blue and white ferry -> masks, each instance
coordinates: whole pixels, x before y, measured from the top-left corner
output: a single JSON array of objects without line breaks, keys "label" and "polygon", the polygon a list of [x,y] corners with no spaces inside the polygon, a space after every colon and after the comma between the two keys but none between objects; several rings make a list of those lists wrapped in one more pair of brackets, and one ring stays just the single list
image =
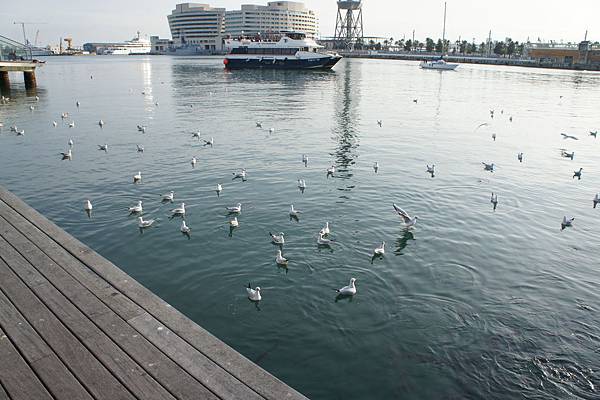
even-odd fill
[{"label": "blue and white ferry", "polygon": [[246,39],[226,39],[224,45],[228,53],[224,61],[226,69],[242,69],[246,68],[259,69],[331,69],[341,58],[338,54],[323,52],[323,47],[301,32],[283,32],[278,42]]}]

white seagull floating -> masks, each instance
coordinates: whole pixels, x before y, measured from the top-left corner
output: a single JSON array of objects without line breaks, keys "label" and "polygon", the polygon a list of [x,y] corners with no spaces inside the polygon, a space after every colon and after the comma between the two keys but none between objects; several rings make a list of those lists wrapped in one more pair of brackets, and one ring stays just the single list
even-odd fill
[{"label": "white seagull floating", "polygon": [[393,204],[393,207],[397,213],[401,216],[406,226],[407,227],[411,227],[415,225],[418,219],[418,216],[412,217],[406,212],[395,204]]},{"label": "white seagull floating", "polygon": [[140,183],[142,180],[142,176],[140,171],[138,171],[138,173],[133,176],[133,183]]},{"label": "white seagull floating", "polygon": [[98,124],[102,129],[104,125],[105,124],[103,120],[101,118],[98,123]]},{"label": "white seagull floating", "polygon": [[193,157],[191,160],[192,169],[193,167],[194,169],[197,163],[197,161],[196,157]]},{"label": "white seagull floating", "polygon": [[435,164],[430,165],[432,166],[427,165],[427,172],[433,176],[435,173]]},{"label": "white seagull floating", "polygon": [[243,204],[239,203],[235,206],[230,207],[226,207],[227,211],[230,213],[237,213],[237,214],[241,213],[242,209],[242,205]]},{"label": "white seagull floating", "polygon": [[148,228],[152,226],[155,221],[154,219],[144,220],[142,216],[138,217],[138,227],[142,229]]},{"label": "white seagull floating", "polygon": [[234,217],[233,219],[229,221],[229,225],[233,228],[235,228],[239,227],[239,222],[237,218],[238,217]]},{"label": "white seagull floating", "polygon": [[282,251],[280,250],[277,251],[276,259],[276,263],[279,265],[286,265],[287,267],[288,261],[285,257],[282,256]]},{"label": "white seagull floating", "polygon": [[519,162],[523,162],[523,153],[521,152],[519,153],[518,154],[518,158]]},{"label": "white seagull floating", "polygon": [[382,120],[377,120],[377,125],[378,123],[379,127],[382,127]]},{"label": "white seagull floating", "polygon": [[256,127],[258,128],[262,128],[262,122],[256,122]]},{"label": "white seagull floating", "polygon": [[72,150],[69,148],[66,153],[64,152],[61,153],[62,157],[62,160],[71,160],[72,158]]},{"label": "white seagull floating", "polygon": [[73,147],[74,143],[73,139],[69,139],[68,143],[69,147],[73,148],[71,147]]},{"label": "white seagull floating", "polygon": [[272,134],[276,131],[275,130],[274,128],[270,128],[269,131],[270,134]]},{"label": "white seagull floating", "polygon": [[188,238],[191,232],[191,228],[189,228],[186,224],[185,220],[182,220],[181,227],[180,225],[180,230],[183,234],[188,235]]},{"label": "white seagull floating", "polygon": [[238,179],[241,178],[242,180],[246,180],[246,175],[247,171],[246,168],[243,168],[241,171],[232,173],[234,179]]},{"label": "white seagull floating", "polygon": [[192,139],[195,139],[193,138],[200,140],[200,132],[195,132],[193,133],[192,134]]},{"label": "white seagull floating", "polygon": [[323,246],[328,246],[335,242],[333,241],[335,240],[324,238],[322,233],[320,231],[319,234],[317,238],[317,241],[318,245]]},{"label": "white seagull floating", "polygon": [[497,194],[496,194],[492,192],[491,196],[491,200],[490,201],[493,205],[493,209],[496,210],[498,202],[498,198]]},{"label": "white seagull floating", "polygon": [[278,234],[272,234],[270,231],[269,234],[271,238],[273,243],[277,244],[282,245],[285,243],[284,234],[285,233],[281,232],[277,235]]},{"label": "white seagull floating", "polygon": [[562,156],[566,158],[570,158],[572,161],[574,158],[574,151],[570,152],[566,151],[567,150],[562,150],[561,153]]},{"label": "white seagull floating", "polygon": [[217,194],[220,195],[220,194],[223,190],[222,184],[218,183],[220,184],[217,184],[216,189]]},{"label": "white seagull floating", "polygon": [[68,126],[70,127],[68,128],[72,128],[75,127],[75,122],[73,121],[71,122],[70,122]]},{"label": "white seagull floating", "polygon": [[325,226],[320,230],[319,234],[322,236],[329,235],[330,233],[330,229],[329,222],[326,222]]},{"label": "white seagull floating", "polygon": [[85,202],[84,206],[84,210],[87,212],[91,212],[93,208],[91,201],[89,199]]},{"label": "white seagull floating", "polygon": [[373,165],[374,172],[377,173],[378,173],[379,165],[378,161],[377,163],[376,161]]},{"label": "white seagull floating", "polygon": [[306,189],[306,183],[304,179],[298,179],[298,188],[303,191]]},{"label": "white seagull floating", "polygon": [[252,289],[250,284],[250,282],[246,288],[246,289],[249,300],[256,302],[261,301],[262,297],[261,296],[261,291],[260,287],[256,287],[255,289]]},{"label": "white seagull floating", "polygon": [[137,152],[142,152],[143,154],[144,150],[144,146],[140,145],[136,145],[137,149]]},{"label": "white seagull floating", "polygon": [[129,213],[132,214],[138,214],[143,212],[142,202],[140,199],[135,206],[131,207],[128,208]]},{"label": "white seagull floating", "polygon": [[568,216],[564,216],[561,225],[561,230],[563,230],[568,227],[572,227],[573,222],[575,218],[574,217],[568,218],[566,217]]},{"label": "white seagull floating", "polygon": [[98,150],[101,150],[107,152],[108,148],[108,144],[103,144],[105,145],[98,145]]},{"label": "white seagull floating", "polygon": [[579,181],[580,179],[581,181],[581,177],[583,168],[580,168],[579,171],[574,171],[573,179],[577,177]]},{"label": "white seagull floating", "polygon": [[484,166],[484,170],[488,171],[493,172],[495,168],[495,164],[493,163],[488,163],[482,162],[482,163]]},{"label": "white seagull floating", "polygon": [[181,216],[184,217],[186,213],[185,204],[186,203],[181,203],[180,207],[176,208],[172,210],[171,211],[173,217],[177,216]]},{"label": "white seagull floating", "polygon": [[174,191],[169,191],[171,192],[162,195],[162,201],[165,202],[171,202],[171,204],[174,200]]},{"label": "white seagull floating", "polygon": [[214,138],[212,137],[211,136],[210,140],[204,140],[204,146],[210,145],[209,146],[213,147],[214,143]]},{"label": "white seagull floating", "polygon": [[357,290],[355,284],[356,279],[351,277],[349,285],[336,290],[337,293],[342,296],[352,296],[356,294]]},{"label": "white seagull floating", "polygon": [[298,210],[295,209],[293,203],[290,207],[289,213],[290,217],[293,217],[298,218],[299,216],[302,212]]},{"label": "white seagull floating", "polygon": [[57,125],[58,125],[56,121],[52,121],[52,123],[53,127],[57,127]]},{"label": "white seagull floating", "polygon": [[305,154],[303,154],[302,157],[302,161],[305,165],[306,168],[308,161],[308,156]]},{"label": "white seagull floating", "polygon": [[593,203],[593,207],[596,208],[598,204],[599,202],[600,204],[600,193],[597,193],[594,198]]},{"label": "white seagull floating", "polygon": [[327,169],[327,177],[332,176],[333,176],[336,170],[335,165],[332,165],[331,167]]},{"label": "white seagull floating", "polygon": [[385,241],[382,241],[381,245],[375,248],[373,253],[374,253],[375,256],[380,256],[385,254]]}]

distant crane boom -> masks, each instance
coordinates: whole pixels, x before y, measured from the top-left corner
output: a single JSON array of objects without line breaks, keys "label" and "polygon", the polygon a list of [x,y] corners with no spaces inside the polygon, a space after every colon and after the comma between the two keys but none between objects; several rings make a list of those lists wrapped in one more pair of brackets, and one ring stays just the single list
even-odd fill
[{"label": "distant crane boom", "polygon": [[[30,43],[27,38],[26,33],[25,25],[33,25],[46,24],[42,22],[13,22],[13,24],[17,25],[21,25],[22,29],[23,36],[23,40],[25,45],[30,45]],[[37,33],[36,35],[36,43],[37,41]],[[38,33],[39,35],[39,31],[38,29]]]}]

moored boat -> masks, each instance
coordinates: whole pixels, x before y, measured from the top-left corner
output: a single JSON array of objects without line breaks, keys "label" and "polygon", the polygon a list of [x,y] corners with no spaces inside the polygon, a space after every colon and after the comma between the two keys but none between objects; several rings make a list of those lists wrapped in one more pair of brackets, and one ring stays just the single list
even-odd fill
[{"label": "moored boat", "polygon": [[303,33],[297,32],[283,32],[278,42],[269,41],[242,39],[225,39],[225,47],[228,53],[224,61],[226,69],[243,69],[247,68],[260,69],[322,69],[327,70],[332,68],[341,58],[338,54],[323,52],[323,47]]},{"label": "moored boat", "polygon": [[442,70],[452,70],[456,69],[459,65],[460,64],[448,63],[442,59],[437,59],[439,60],[422,61],[419,66],[423,69]]}]

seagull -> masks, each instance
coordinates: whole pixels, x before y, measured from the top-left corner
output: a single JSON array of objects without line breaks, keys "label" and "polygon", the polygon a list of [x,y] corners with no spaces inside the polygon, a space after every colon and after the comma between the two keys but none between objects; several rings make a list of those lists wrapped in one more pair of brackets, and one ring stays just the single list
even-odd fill
[{"label": "seagull", "polygon": [[103,144],[105,145],[98,145],[98,150],[101,150],[107,152],[108,146],[108,144]]},{"label": "seagull", "polygon": [[288,262],[288,260],[282,256],[282,254],[281,250],[277,250],[276,261],[277,264],[279,265],[283,265],[287,266]]},{"label": "seagull", "polygon": [[290,217],[298,218],[299,216],[302,212],[294,209],[294,205],[292,204],[290,207],[289,213]]},{"label": "seagull", "polygon": [[306,168],[308,161],[308,156],[305,154],[303,154],[302,157],[302,161],[304,164]]},{"label": "seagull", "polygon": [[233,228],[235,228],[239,227],[239,223],[237,217],[234,217],[233,219],[229,221],[229,225]]},{"label": "seagull", "polygon": [[317,238],[317,244],[320,246],[328,246],[335,242],[333,241],[335,240],[331,239],[324,238],[323,234],[320,231],[319,234]]},{"label": "seagull", "polygon": [[192,134],[192,139],[196,139],[200,140],[200,134],[199,132],[195,132],[193,133]]},{"label": "seagull", "polygon": [[73,139],[69,139],[68,143],[69,147],[73,148],[72,147],[74,146],[74,142]]},{"label": "seagull", "polygon": [[61,153],[62,157],[62,160],[71,160],[72,158],[72,153],[71,149],[68,149],[66,153],[64,152]]},{"label": "seagull", "polygon": [[191,160],[192,169],[193,167],[194,169],[197,163],[197,161],[196,157],[193,157]]},{"label": "seagull", "polygon": [[139,214],[143,212],[142,202],[140,199],[135,206],[127,208],[131,216],[131,214]]},{"label": "seagull", "polygon": [[90,215],[93,208],[91,201],[88,198],[84,204],[84,209],[88,215],[88,216]]},{"label": "seagull", "polygon": [[494,118],[494,110],[490,110],[490,114],[491,118]]},{"label": "seagull", "polygon": [[214,143],[214,139],[212,136],[210,140],[204,140],[204,146],[210,145],[212,148]]},{"label": "seagull", "polygon": [[258,128],[262,128],[262,122],[258,121],[257,123],[256,121],[256,127]]},{"label": "seagull", "polygon": [[413,101],[416,105],[418,103],[418,99],[413,99]]},{"label": "seagull", "polygon": [[102,129],[104,125],[105,124],[103,120],[101,118],[98,123],[98,124]]},{"label": "seagull", "polygon": [[256,302],[257,302],[261,301],[262,297],[261,296],[261,291],[260,287],[256,287],[255,289],[252,289],[250,284],[250,282],[246,288],[246,289],[249,300]]},{"label": "seagull", "polygon": [[419,218],[418,216],[412,217],[402,209],[395,204],[393,204],[393,207],[397,213],[401,216],[407,228],[414,226]]},{"label": "seagull", "polygon": [[298,187],[302,193],[306,188],[306,183],[304,179],[298,179]]},{"label": "seagull", "polygon": [[80,106],[80,102],[78,101],[76,101],[76,107],[79,108]]},{"label": "seagull", "polygon": [[335,165],[332,165],[331,167],[327,169],[327,177],[332,176],[332,178],[336,170]]},{"label": "seagull", "polygon": [[382,127],[382,120],[377,120],[377,125],[378,123],[379,127]]},{"label": "seagull", "polygon": [[592,136],[595,138],[597,138],[597,135],[598,131],[591,131],[589,132],[591,137]]},{"label": "seagull", "polygon": [[272,134],[276,131],[275,130],[274,128],[270,128],[269,131],[270,134]]},{"label": "seagull", "polygon": [[493,205],[494,212],[496,210],[498,202],[498,196],[492,192],[491,196],[491,200],[490,201]]},{"label": "seagull", "polygon": [[233,179],[237,179],[241,178],[244,182],[246,179],[246,168],[243,168],[241,171],[232,173],[233,177]]},{"label": "seagull", "polygon": [[356,279],[351,277],[349,285],[336,290],[337,293],[341,296],[352,296],[356,294],[357,290],[355,284]]},{"label": "seagull", "polygon": [[493,172],[495,168],[495,164],[493,163],[489,164],[489,163],[482,162],[483,166],[484,164],[484,169],[487,171]]},{"label": "seagull", "polygon": [[73,121],[71,121],[68,126],[70,127],[68,128],[71,128],[75,127],[75,122]]},{"label": "seagull", "polygon": [[496,133],[493,133],[492,136],[492,138],[495,142],[496,140]]},{"label": "seagull", "polygon": [[34,109],[36,108],[32,105],[28,108],[32,111],[36,110]]},{"label": "seagull", "polygon": [[573,179],[577,177],[579,181],[580,179],[581,181],[581,176],[583,168],[580,168],[579,171],[574,171]]},{"label": "seagull", "polygon": [[24,136],[25,132],[25,130],[23,129],[19,131],[17,131],[17,136]]},{"label": "seagull", "polygon": [[174,200],[174,191],[169,191],[171,192],[162,195],[162,202],[171,202],[171,204]]},{"label": "seagull", "polygon": [[573,222],[575,218],[574,217],[568,218],[566,217],[568,216],[564,216],[561,225],[561,230],[563,230],[567,227],[572,227]]},{"label": "seagull", "polygon": [[36,94],[35,99],[36,102],[40,100],[39,95],[38,97]]},{"label": "seagull", "polygon": [[374,172],[377,173],[378,173],[379,165],[378,161],[377,163],[376,161],[373,165]]},{"label": "seagull", "polygon": [[284,234],[285,233],[281,232],[277,235],[278,234],[272,234],[270,231],[269,234],[271,238],[273,243],[277,244],[282,245],[285,243]]},{"label": "seagull", "polygon": [[237,205],[229,207],[225,207],[229,214],[230,213],[240,214],[242,210],[242,205],[241,203],[237,203]]},{"label": "seagull", "polygon": [[375,248],[374,251],[374,255],[377,256],[381,256],[385,254],[385,241],[382,241],[381,245]]},{"label": "seagull", "polygon": [[185,217],[186,211],[185,207],[185,203],[181,203],[180,207],[171,210],[172,216],[172,218],[176,216],[178,216]]},{"label": "seagull", "polygon": [[138,227],[142,229],[148,228],[152,226],[152,225],[155,221],[154,219],[144,220],[142,216],[141,216],[139,217],[138,218]]},{"label": "seagull", "polygon": [[10,127],[10,131],[13,132],[17,132],[18,130],[16,125],[14,125]]},{"label": "seagull", "polygon": [[432,166],[427,165],[427,172],[433,177],[434,177],[435,171],[435,164],[430,165]]},{"label": "seagull", "polygon": [[489,123],[485,122],[487,123],[483,123],[479,125],[476,129],[477,130],[482,127],[487,126],[489,126]]},{"label": "seagull", "polygon": [[599,194],[598,192],[594,198],[593,203],[593,207],[596,208],[596,207],[600,201],[600,193]]},{"label": "seagull", "polygon": [[52,123],[53,127],[57,127],[57,125],[58,125],[56,121],[52,121]]},{"label": "seagull", "polygon": [[511,115],[509,118],[510,123],[511,122],[513,122],[513,118]]},{"label": "seagull", "polygon": [[63,112],[61,115],[61,119],[65,119],[70,115],[66,112]]},{"label": "seagull", "polygon": [[574,136],[563,133],[560,134],[563,136],[563,139],[569,139],[578,140],[578,138]]},{"label": "seagull", "polygon": [[570,158],[572,161],[574,158],[574,151],[569,153],[565,150],[562,150],[561,153],[562,156],[566,158]]},{"label": "seagull", "polygon": [[220,196],[220,192],[221,193],[223,189],[221,184],[219,184],[221,183],[217,184],[216,188],[216,192],[218,196]]},{"label": "seagull", "polygon": [[319,234],[322,236],[329,235],[330,233],[329,221],[328,223],[327,221],[325,225],[319,232]]},{"label": "seagull", "polygon": [[519,153],[518,154],[518,158],[519,162],[521,162],[522,164],[523,160],[523,153],[521,152]]},{"label": "seagull", "polygon": [[141,132],[145,132],[146,128],[146,126],[138,125],[137,126],[137,130]]},{"label": "seagull", "polygon": [[136,145],[137,149],[137,152],[142,152],[143,154],[144,150],[144,146],[140,145]]},{"label": "seagull", "polygon": [[190,229],[186,224],[185,220],[182,220],[181,227],[180,225],[180,230],[184,235],[188,236],[188,240],[189,239],[191,231],[191,227]]},{"label": "seagull", "polygon": [[142,180],[142,176],[140,171],[139,170],[137,174],[133,176],[133,183],[140,183]]}]

